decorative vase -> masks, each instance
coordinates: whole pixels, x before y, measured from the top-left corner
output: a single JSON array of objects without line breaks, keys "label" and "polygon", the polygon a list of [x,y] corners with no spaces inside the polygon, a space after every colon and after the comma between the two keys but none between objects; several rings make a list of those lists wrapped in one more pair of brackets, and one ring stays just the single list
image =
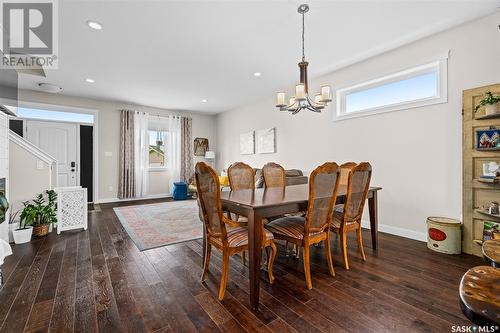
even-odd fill
[{"label": "decorative vase", "polygon": [[49,230],[49,224],[42,224],[44,225],[35,226],[33,229],[33,233],[36,237],[40,237],[45,236],[48,234]]},{"label": "decorative vase", "polygon": [[485,110],[485,114],[487,115],[500,114],[500,103],[495,103],[497,104],[488,104],[484,106]]},{"label": "decorative vase", "polygon": [[20,228],[20,222],[15,222],[10,224],[9,225],[9,229],[8,233],[9,243],[13,243],[14,242],[13,231]]},{"label": "decorative vase", "polygon": [[17,229],[12,231],[15,244],[21,244],[29,242],[31,239],[33,228],[32,226],[29,226],[24,229]]}]

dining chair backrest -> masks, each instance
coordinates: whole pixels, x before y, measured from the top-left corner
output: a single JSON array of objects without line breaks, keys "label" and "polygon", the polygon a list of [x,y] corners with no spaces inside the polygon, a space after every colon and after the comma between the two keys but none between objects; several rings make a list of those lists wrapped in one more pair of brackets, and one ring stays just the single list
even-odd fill
[{"label": "dining chair backrest", "polygon": [[335,162],[327,162],[313,170],[310,176],[309,187],[309,200],[305,226],[305,234],[307,235],[313,232],[323,231],[330,225],[333,209],[336,199],[340,173],[340,168]]},{"label": "dining chair backrest", "polygon": [[347,189],[344,207],[344,221],[348,222],[355,221],[359,221],[361,217],[369,189],[372,171],[371,165],[367,162],[363,162],[350,169],[348,180]]},{"label": "dining chair backrest", "polygon": [[353,162],[347,162],[340,165],[340,177],[339,184],[342,185],[346,185],[347,187],[349,175],[351,169],[357,165],[357,163]]},{"label": "dining chair backrest", "polygon": [[264,183],[266,188],[279,187],[285,188],[286,184],[286,180],[285,169],[281,165],[271,162],[264,165],[262,169],[262,173],[264,178]]},{"label": "dining chair backrest", "polygon": [[255,186],[255,173],[254,169],[250,166],[242,162],[234,162],[228,169],[228,176],[231,190],[248,189],[253,189]]},{"label": "dining chair backrest", "polygon": [[216,173],[210,166],[203,162],[198,162],[195,167],[195,173],[198,199],[202,212],[204,218],[202,220],[208,235],[217,237],[226,238],[226,229],[223,220],[223,214],[220,196],[220,184]]}]

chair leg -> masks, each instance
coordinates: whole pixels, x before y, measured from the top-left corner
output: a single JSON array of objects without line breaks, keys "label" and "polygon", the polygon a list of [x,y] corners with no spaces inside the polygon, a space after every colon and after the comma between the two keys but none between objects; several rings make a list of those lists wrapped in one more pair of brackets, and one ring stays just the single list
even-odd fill
[{"label": "chair leg", "polygon": [[312,289],[312,285],[310,271],[310,263],[309,252],[310,254],[309,244],[304,244],[303,253],[304,273],[305,271],[306,284],[308,289]]},{"label": "chair leg", "polygon": [[341,236],[341,246],[343,257],[344,264],[344,268],[349,271],[349,267],[347,255],[347,233],[343,230],[341,230],[340,233],[341,233],[340,238]]},{"label": "chair leg", "polygon": [[225,293],[229,268],[229,253],[226,249],[226,251],[223,251],[222,266],[221,279],[219,293],[219,300],[223,300]]},{"label": "chair leg", "polygon": [[273,264],[277,253],[277,248],[273,241],[272,240],[270,245],[271,251],[270,256],[268,256],[268,272],[269,280],[271,284],[274,282],[273,268]]},{"label": "chair leg", "polygon": [[330,273],[333,276],[335,276],[335,273],[333,265],[333,261],[331,253],[331,245],[330,232],[327,233],[327,238],[325,242],[325,250],[328,264]]},{"label": "chair leg", "polygon": [[366,258],[362,241],[362,233],[361,226],[359,226],[359,228],[357,230],[357,237],[358,247],[361,253],[363,261],[366,261]]},{"label": "chair leg", "polygon": [[207,241],[205,248],[205,258],[203,266],[203,270],[201,278],[201,282],[204,282],[207,272],[208,274],[210,260],[211,254],[211,243],[210,245]]}]

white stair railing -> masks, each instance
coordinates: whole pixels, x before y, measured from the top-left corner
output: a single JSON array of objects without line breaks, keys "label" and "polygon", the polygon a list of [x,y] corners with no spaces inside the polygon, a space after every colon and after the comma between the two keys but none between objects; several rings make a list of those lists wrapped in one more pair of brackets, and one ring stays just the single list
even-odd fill
[{"label": "white stair railing", "polygon": [[20,136],[11,130],[9,130],[9,141],[15,144],[26,151],[30,154],[48,165],[50,171],[49,175],[49,179],[50,189],[57,187],[57,160],[49,154],[32,143],[24,138]]}]

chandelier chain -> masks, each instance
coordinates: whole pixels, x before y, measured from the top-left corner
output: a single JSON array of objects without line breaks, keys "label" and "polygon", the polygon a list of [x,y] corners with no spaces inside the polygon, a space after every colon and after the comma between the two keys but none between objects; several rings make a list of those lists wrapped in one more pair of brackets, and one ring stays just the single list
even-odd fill
[{"label": "chandelier chain", "polygon": [[305,45],[305,14],[303,11],[302,16],[302,61],[305,61],[305,48],[304,43]]}]

